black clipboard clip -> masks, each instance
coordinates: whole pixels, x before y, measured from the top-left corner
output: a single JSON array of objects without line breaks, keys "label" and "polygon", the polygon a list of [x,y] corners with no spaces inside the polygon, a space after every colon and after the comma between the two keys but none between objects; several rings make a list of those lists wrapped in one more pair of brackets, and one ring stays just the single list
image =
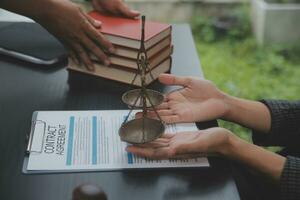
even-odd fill
[{"label": "black clipboard clip", "polygon": [[[25,154],[29,155],[29,154],[34,152],[35,153],[42,153],[42,151],[44,144],[44,140],[46,129],[46,122],[45,122],[41,120],[33,120],[31,125],[31,129],[29,134],[27,135],[26,139],[27,147],[25,153]],[[37,131],[42,134],[38,139],[41,141],[38,149],[36,149],[33,147],[34,133],[35,135]]]}]

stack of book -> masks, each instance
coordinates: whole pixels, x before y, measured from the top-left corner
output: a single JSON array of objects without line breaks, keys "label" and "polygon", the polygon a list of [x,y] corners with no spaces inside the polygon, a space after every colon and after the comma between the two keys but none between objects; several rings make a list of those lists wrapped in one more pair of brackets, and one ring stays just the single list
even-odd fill
[{"label": "stack of book", "polygon": [[[135,76],[138,72],[137,57],[140,48],[141,34],[141,19],[129,19],[102,15],[97,12],[92,12],[88,14],[103,23],[99,30],[114,46],[116,50],[114,54],[108,54],[111,64],[110,66],[105,66],[95,58],[93,60],[95,67],[95,71],[89,71],[83,66],[77,65],[69,59],[68,69],[71,70],[88,74],[129,84],[131,84]],[[161,23],[146,21],[145,26],[145,46],[147,54],[149,66],[149,69],[146,73],[146,84],[148,85],[158,77],[162,73],[170,71],[172,63],[171,55],[173,51],[173,47],[171,43],[171,32],[172,30],[171,25]],[[133,84],[137,86],[141,86],[140,76],[138,76]],[[151,71],[152,77],[150,74]]]}]

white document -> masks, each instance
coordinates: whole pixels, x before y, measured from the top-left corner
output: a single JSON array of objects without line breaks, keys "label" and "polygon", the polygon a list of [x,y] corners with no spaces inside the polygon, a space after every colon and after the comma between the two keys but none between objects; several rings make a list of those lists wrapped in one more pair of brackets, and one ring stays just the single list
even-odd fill
[{"label": "white document", "polygon": [[[181,160],[151,160],[139,157],[125,151],[127,143],[121,141],[118,132],[119,128],[124,120],[124,117],[128,114],[128,110],[108,110],[106,111],[41,111],[37,113],[36,122],[33,133],[33,138],[27,168],[27,170],[47,170],[51,171],[72,170],[97,170],[101,171],[137,168],[163,168],[186,167],[205,167],[210,166],[206,157]],[[167,132],[172,133],[197,130],[197,127],[192,123],[167,125]]]}]

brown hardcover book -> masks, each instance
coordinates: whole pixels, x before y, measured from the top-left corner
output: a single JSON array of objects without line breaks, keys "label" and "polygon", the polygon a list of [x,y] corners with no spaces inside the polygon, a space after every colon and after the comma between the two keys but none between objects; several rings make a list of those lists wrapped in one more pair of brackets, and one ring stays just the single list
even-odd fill
[{"label": "brown hardcover book", "polygon": [[[128,84],[131,84],[137,72],[137,70],[135,70],[124,68],[117,66],[110,66],[108,67],[98,63],[95,64],[95,72],[87,70],[84,66],[79,66],[74,63],[70,58],[69,60],[68,69],[100,77],[120,82]],[[149,71],[146,74],[146,85],[150,84],[151,83],[158,78],[158,77],[161,73],[165,73],[171,70],[172,59],[173,58],[169,57],[156,66],[151,70],[152,78]],[[141,82],[139,74],[133,84],[133,85],[137,86],[141,86]]]},{"label": "brown hardcover book", "polygon": [[[173,52],[173,46],[169,46],[165,48],[151,57],[149,58],[148,56],[149,68],[150,70],[156,66],[171,55]],[[136,57],[135,59],[130,59],[123,57],[116,56],[114,55],[110,55],[109,58],[111,62],[111,65],[115,65],[131,69],[136,70],[138,69],[136,61]],[[93,59],[94,62],[98,62],[98,60],[95,60]]]},{"label": "brown hardcover book", "polygon": [[[113,55],[114,55],[131,59],[137,59],[138,49],[131,48],[120,46],[114,45],[116,51],[115,51]],[[152,47],[146,50],[147,54],[148,57],[150,58],[156,54],[163,49],[164,49],[169,46],[171,46],[171,38],[172,37],[168,36],[156,44]]]}]

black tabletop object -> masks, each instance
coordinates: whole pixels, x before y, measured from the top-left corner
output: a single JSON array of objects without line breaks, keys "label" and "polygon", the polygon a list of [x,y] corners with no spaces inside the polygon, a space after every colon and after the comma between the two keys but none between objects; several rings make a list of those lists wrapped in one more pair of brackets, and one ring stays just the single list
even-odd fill
[{"label": "black tabletop object", "polygon": [[107,197],[103,190],[98,186],[93,184],[82,184],[84,185],[77,186],[73,191],[72,200],[107,200]]},{"label": "black tabletop object", "polygon": [[48,67],[61,61],[67,58],[67,53],[62,44],[54,37],[47,32],[43,27],[36,23],[28,22],[20,22],[16,23],[11,23],[5,26],[2,25],[0,28],[0,55],[6,55],[11,57],[29,62],[47,66]]},{"label": "black tabletop object", "polygon": [[[25,139],[30,130],[32,113],[37,110],[93,110],[126,109],[126,105],[121,102],[121,95],[128,90],[127,86],[110,81],[83,76],[70,76],[64,67],[67,63],[61,63],[57,67],[47,70],[42,67],[31,65],[5,57],[0,57],[0,191],[1,199],[14,200],[26,199],[31,200],[72,200],[72,192],[77,186],[87,182],[98,185],[105,191],[109,200],[130,200],[193,199],[199,199],[203,200],[214,199],[223,200],[221,199],[235,200],[239,199],[238,192],[227,162],[218,158],[209,160],[213,167],[208,168],[184,169],[131,170],[112,172],[98,172],[55,174],[29,175],[22,174],[22,166],[26,147]],[[202,77],[201,68],[190,30],[188,25],[173,25],[173,39],[174,49],[172,74]],[[173,88],[162,86],[157,82],[150,86],[164,92]],[[196,124],[201,128],[206,128],[216,124],[212,122]]]}]

